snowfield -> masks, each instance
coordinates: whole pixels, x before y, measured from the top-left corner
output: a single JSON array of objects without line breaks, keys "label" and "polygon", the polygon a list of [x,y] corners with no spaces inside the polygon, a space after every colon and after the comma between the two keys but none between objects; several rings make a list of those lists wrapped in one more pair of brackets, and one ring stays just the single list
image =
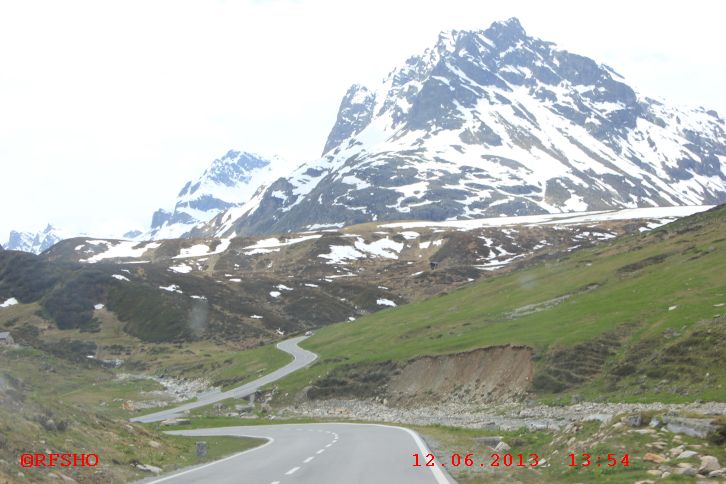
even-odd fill
[{"label": "snowfield", "polygon": [[398,254],[404,247],[403,243],[396,242],[386,237],[369,243],[366,243],[362,237],[356,236],[356,240],[353,247],[349,246],[338,246],[334,245],[330,246],[330,252],[326,254],[321,254],[317,257],[328,259],[328,264],[346,264],[347,261],[365,258],[369,256],[391,259],[398,259]]},{"label": "snowfield", "polygon": [[380,298],[376,301],[378,305],[385,306],[395,307],[397,306],[395,302],[391,300],[383,298]]},{"label": "snowfield", "polygon": [[128,258],[139,258],[148,250],[157,248],[162,244],[158,242],[151,242],[144,244],[133,241],[118,241],[112,242],[104,240],[88,240],[87,243],[94,245],[106,245],[106,250],[87,259],[81,259],[80,262],[91,263],[95,263],[105,259]]},{"label": "snowfield", "polygon": [[188,273],[192,271],[192,267],[186,264],[180,264],[178,265],[169,267],[169,270],[179,273]]},{"label": "snowfield", "polygon": [[181,249],[179,255],[175,256],[174,259],[179,259],[195,257],[201,257],[220,254],[227,250],[231,242],[231,237],[226,239],[221,239],[216,248],[212,251],[208,245],[204,244],[198,244],[188,248]]},{"label": "snowfield", "polygon": [[428,221],[419,221],[385,224],[381,227],[410,229],[414,228],[432,228],[439,227],[460,230],[464,231],[487,227],[500,227],[518,225],[534,226],[539,225],[573,225],[612,220],[659,219],[666,223],[682,217],[708,210],[714,207],[713,205],[695,205],[691,206],[657,207],[627,209],[592,212],[573,212],[527,216],[486,218],[466,220],[455,220],[438,222]]},{"label": "snowfield", "polygon": [[0,308],[6,308],[15,305],[19,304],[18,303],[17,299],[13,297],[6,299],[1,305],[0,303]]},{"label": "snowfield", "polygon": [[244,249],[250,249],[254,250],[259,249],[264,249],[277,248],[291,245],[306,241],[307,240],[313,240],[321,237],[321,234],[315,234],[311,235],[307,235],[282,241],[277,238],[273,238],[263,239],[258,241],[254,244],[249,246],[244,247]]}]

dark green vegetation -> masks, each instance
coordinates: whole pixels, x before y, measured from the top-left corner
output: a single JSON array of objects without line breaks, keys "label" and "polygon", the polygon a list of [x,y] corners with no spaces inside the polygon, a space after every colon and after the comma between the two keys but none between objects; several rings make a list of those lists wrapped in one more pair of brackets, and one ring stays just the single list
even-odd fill
[{"label": "dark green vegetation", "polygon": [[[121,320],[127,323],[124,328],[128,333],[149,341],[187,341],[193,336],[188,323],[188,314],[191,310],[189,300],[159,289],[143,281],[123,281],[112,277],[115,273],[125,274],[117,266],[109,264],[87,265],[69,262],[49,261],[42,256],[12,251],[3,251],[0,255],[0,298],[14,297],[24,304],[38,302],[40,306],[40,316],[52,322],[60,329],[80,329],[92,332],[98,330],[99,322],[94,319],[94,306],[100,303],[117,312]],[[19,328],[20,341],[28,344],[32,342],[23,340],[24,331]]]},{"label": "dark green vegetation", "polygon": [[292,394],[337,368],[391,361],[404,361],[424,354],[443,354],[502,344],[527,345],[535,350],[535,392],[549,398],[565,392],[578,392],[586,398],[625,401],[664,401],[723,400],[726,394],[726,361],[724,354],[724,321],[726,290],[726,207],[722,206],[642,234],[628,236],[554,260],[507,273],[422,302],[386,310],[352,323],[342,323],[321,329],[302,345],[322,355],[319,363],[282,381],[280,386]]},{"label": "dark green vegetation", "polygon": [[[233,238],[219,254],[203,254],[222,244],[220,239],[168,240],[151,243],[96,240],[79,238],[62,241],[38,256],[9,250],[0,253],[0,299],[15,298],[22,304],[37,304],[38,316],[55,328],[93,333],[104,331],[95,306],[101,304],[122,323],[121,332],[151,343],[182,343],[205,340],[224,345],[233,340],[246,349],[279,339],[278,329],[288,334],[370,314],[385,307],[377,302],[383,298],[401,304],[452,290],[487,273],[474,268],[476,264],[517,253],[524,264],[536,251],[535,258],[552,257],[574,245],[581,246],[606,236],[633,232],[647,221],[635,223],[605,222],[595,228],[583,225],[562,227],[514,227],[505,231],[491,227],[463,232],[420,227],[413,238],[406,238],[402,229],[367,224],[313,235],[290,235],[266,242],[271,248],[253,249],[260,241],[256,238]],[[35,336],[26,326],[28,321],[18,320],[6,326],[21,343],[39,347],[46,334],[41,324]],[[352,245],[362,242],[373,244],[385,239],[399,247],[393,258],[359,253]],[[337,247],[348,247],[362,258],[335,262],[324,257]],[[429,267],[429,260],[439,263],[434,272]]]},{"label": "dark green vegetation", "polygon": [[315,382],[307,392],[307,397],[311,399],[338,398],[364,398],[378,395],[381,389],[390,381],[390,377],[400,372],[398,365],[393,360],[365,365],[342,365],[327,375]]},{"label": "dark green vegetation", "polygon": [[109,309],[113,311],[121,321],[127,322],[124,328],[129,334],[136,336],[145,341],[156,342],[172,341],[177,340],[188,341],[193,335],[188,320],[191,309],[191,304],[188,300],[167,296],[142,285],[128,285],[116,284],[109,292],[107,300]]}]

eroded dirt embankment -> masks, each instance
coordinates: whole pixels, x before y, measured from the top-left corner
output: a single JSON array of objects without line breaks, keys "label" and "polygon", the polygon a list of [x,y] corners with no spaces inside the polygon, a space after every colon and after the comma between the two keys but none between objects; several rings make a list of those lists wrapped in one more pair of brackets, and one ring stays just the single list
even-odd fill
[{"label": "eroded dirt embankment", "polygon": [[532,351],[529,347],[507,345],[484,348],[452,355],[426,356],[410,361],[391,380],[388,386],[388,393],[394,402],[406,403],[413,400],[426,401],[501,402],[516,399],[524,394],[531,384],[533,374]]},{"label": "eroded dirt embankment", "polygon": [[523,396],[531,385],[534,369],[531,347],[505,345],[483,348],[455,354],[419,357],[405,362],[385,362],[374,364],[342,367],[319,381],[307,390],[308,399],[319,399],[348,397],[361,398],[382,398],[394,405],[405,405],[438,402],[484,403],[513,401]]}]

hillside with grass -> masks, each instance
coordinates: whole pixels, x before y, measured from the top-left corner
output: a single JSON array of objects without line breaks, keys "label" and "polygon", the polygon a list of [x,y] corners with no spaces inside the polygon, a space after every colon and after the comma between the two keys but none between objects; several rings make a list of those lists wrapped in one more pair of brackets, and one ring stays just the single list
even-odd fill
[{"label": "hillside with grass", "polygon": [[244,348],[272,342],[287,334],[353,319],[390,307],[421,300],[466,284],[505,267],[558,256],[576,248],[595,245],[604,240],[640,231],[706,207],[667,207],[663,209],[641,209],[580,214],[565,214],[518,218],[436,223],[417,222],[412,229],[396,224],[368,224],[304,234],[289,234],[275,238],[181,239],[147,242],[77,238],[62,241],[40,255],[14,251],[0,252],[0,304],[34,305],[37,316],[49,324],[30,329],[25,318],[6,318],[8,309],[0,306],[0,326],[23,344],[35,346],[47,337],[47,327],[94,334],[104,331],[103,309],[121,322],[120,332],[147,342],[184,344],[205,340],[221,345],[234,341]]},{"label": "hillside with grass", "polygon": [[[214,459],[258,445],[264,441],[257,439],[226,437],[208,439],[209,456],[196,457],[194,438],[168,436],[159,431],[128,423],[129,412],[124,409],[123,401],[158,391],[161,386],[153,380],[115,380],[111,372],[92,362],[73,362],[33,348],[4,348],[0,346],[0,482],[55,482],[72,479],[76,482],[128,482],[161,472]],[[99,463],[93,467],[41,468],[21,468],[17,461],[23,453],[93,453],[98,455]]]},{"label": "hillside with grass", "polygon": [[530,351],[533,374],[527,393],[546,400],[557,400],[575,393],[591,400],[685,402],[699,400],[723,401],[726,394],[726,361],[723,357],[726,337],[726,206],[721,206],[644,233],[624,237],[525,268],[499,275],[424,301],[382,311],[352,323],[341,323],[321,329],[302,346],[321,355],[319,363],[282,381],[279,394],[299,395],[304,389],[309,396],[371,397],[388,395],[415,361],[423,355],[451,355],[489,347],[521,347]]}]

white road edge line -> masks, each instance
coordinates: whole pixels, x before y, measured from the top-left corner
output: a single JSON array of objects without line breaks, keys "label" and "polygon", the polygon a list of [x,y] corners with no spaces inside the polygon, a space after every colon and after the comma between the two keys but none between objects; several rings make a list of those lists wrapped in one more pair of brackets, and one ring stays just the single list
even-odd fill
[{"label": "white road edge line", "polygon": [[149,482],[148,484],[154,484],[162,482],[193,472],[215,465],[220,463],[237,457],[241,455],[261,449],[273,443],[275,439],[266,437],[264,437],[268,439],[268,442],[260,446],[240,452],[224,458],[196,467]]},{"label": "white road edge line", "polygon": [[[402,427],[394,426],[389,426],[381,425],[379,426],[397,428],[401,430],[406,431],[414,440],[418,446],[423,456],[430,452],[422,438],[414,431],[410,429]],[[438,484],[450,484],[450,482],[438,466],[429,467],[434,476],[434,477]]]},{"label": "white road edge line", "polygon": [[[430,451],[421,437],[413,430],[403,427],[393,425],[375,424],[359,424],[339,422],[331,422],[327,425],[348,425],[352,426],[357,425],[368,425],[401,430],[406,432],[411,436],[418,446],[423,456],[431,452]],[[439,466],[429,467],[437,483],[438,484],[451,484],[451,483]]]},{"label": "white road edge line", "polygon": [[285,475],[291,475],[301,468],[298,466],[296,467],[295,467],[286,472]]}]

